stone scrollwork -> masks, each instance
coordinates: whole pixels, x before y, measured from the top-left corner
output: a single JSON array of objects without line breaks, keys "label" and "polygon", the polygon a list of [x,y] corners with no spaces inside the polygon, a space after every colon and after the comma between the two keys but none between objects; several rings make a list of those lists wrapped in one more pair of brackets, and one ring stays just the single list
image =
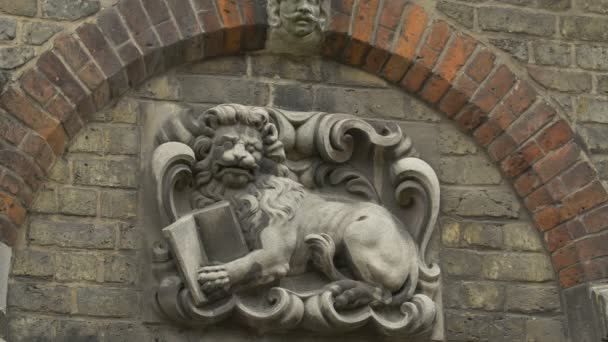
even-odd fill
[{"label": "stone scrollwork", "polygon": [[158,134],[152,161],[153,176],[156,183],[157,205],[166,222],[163,232],[164,241],[155,246],[153,253],[159,281],[155,304],[160,311],[172,320],[190,325],[208,325],[232,318],[261,331],[283,331],[298,328],[327,333],[346,332],[365,326],[373,327],[379,334],[405,336],[428,333],[436,323],[437,307],[434,301],[440,274],[438,266],[425,261],[426,249],[436,222],[439,206],[439,184],[432,167],[417,157],[411,143],[396,124],[367,122],[351,115],[314,112],[290,112],[272,108],[223,104],[199,114],[189,113],[180,118],[167,121]]}]

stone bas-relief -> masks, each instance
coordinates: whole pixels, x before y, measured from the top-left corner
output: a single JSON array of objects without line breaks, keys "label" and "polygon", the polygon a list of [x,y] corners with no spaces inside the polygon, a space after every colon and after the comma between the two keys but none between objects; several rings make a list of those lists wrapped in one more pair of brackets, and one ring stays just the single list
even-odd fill
[{"label": "stone bas-relief", "polygon": [[267,9],[269,28],[268,40],[266,46],[267,50],[276,53],[286,53],[300,55],[310,55],[317,54],[319,49],[322,37],[322,33],[325,27],[327,12],[325,8],[325,3],[321,0],[268,0]]},{"label": "stone bas-relief", "polygon": [[165,123],[158,135],[152,162],[159,208],[167,223],[163,230],[164,240],[154,247],[155,272],[159,282],[156,300],[157,309],[171,319],[186,325],[208,325],[232,318],[261,331],[283,331],[300,328],[326,333],[346,332],[369,325],[383,335],[431,335],[438,315],[435,299],[440,274],[438,266],[425,262],[425,252],[437,219],[439,196],[439,181],[430,166],[418,158],[409,140],[394,123],[371,124],[352,115],[311,112],[289,112],[271,108],[224,104],[198,114],[190,112]]}]

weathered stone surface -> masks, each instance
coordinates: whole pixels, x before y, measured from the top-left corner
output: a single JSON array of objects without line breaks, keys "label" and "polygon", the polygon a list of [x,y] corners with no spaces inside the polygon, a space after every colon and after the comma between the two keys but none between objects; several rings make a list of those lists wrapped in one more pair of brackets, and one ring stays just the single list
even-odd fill
[{"label": "weathered stone surface", "polygon": [[23,40],[28,44],[37,45],[41,45],[47,41],[55,34],[61,31],[63,27],[56,24],[37,22],[28,22],[23,25]]},{"label": "weathered stone surface", "polygon": [[494,189],[471,190],[449,189],[444,189],[442,196],[442,209],[444,213],[466,216],[514,217],[515,218],[519,217],[520,206],[518,201],[510,191]]},{"label": "weathered stone surface", "polygon": [[54,19],[59,19],[76,20],[93,14],[100,10],[100,6],[99,1],[95,0],[40,0],[41,2],[42,13],[43,17]]},{"label": "weathered stone surface", "polygon": [[608,12],[608,3],[602,0],[582,0],[578,3],[585,11],[590,12],[599,13],[603,14],[607,14]]},{"label": "weathered stone surface", "polygon": [[559,291],[557,287],[553,285],[526,285],[510,284],[506,286],[506,292],[505,296],[506,300],[505,306],[507,311],[515,312],[530,313],[552,312],[559,311],[560,307]]},{"label": "weathered stone surface", "polygon": [[496,282],[463,282],[459,283],[450,283],[446,284],[447,293],[443,294],[449,308],[468,309],[475,309],[487,311],[497,311],[502,310],[504,303],[504,286]]},{"label": "weathered stone surface", "polygon": [[528,223],[510,223],[503,226],[504,244],[506,248],[515,250],[530,251],[544,251],[543,245],[536,228]]},{"label": "weathered stone surface", "polygon": [[563,322],[557,318],[539,318],[535,317],[526,321],[526,341],[535,341],[542,342],[540,341],[562,342],[566,341]]},{"label": "weathered stone surface", "polygon": [[442,124],[439,128],[440,132],[439,139],[439,149],[442,154],[455,155],[460,155],[473,154],[477,153],[477,149],[476,145],[471,139],[461,132],[451,124]]},{"label": "weathered stone surface", "polygon": [[247,64],[244,56],[230,56],[211,59],[201,62],[188,65],[178,68],[178,73],[188,73],[212,75],[245,75],[247,71]]},{"label": "weathered stone surface", "polygon": [[471,29],[474,25],[474,7],[468,6],[463,4],[445,1],[439,1],[436,6],[439,11],[458,22],[464,26]]},{"label": "weathered stone surface", "polygon": [[501,314],[492,315],[486,314],[476,314],[465,312],[451,310],[447,310],[446,314],[447,334],[447,339],[457,341],[522,341],[525,329],[525,319],[521,317]]},{"label": "weathered stone surface", "polygon": [[513,33],[523,33],[540,36],[547,36],[552,35],[555,31],[555,26],[556,18],[551,15],[523,11],[518,9],[504,8],[483,7],[478,9],[478,18],[481,29],[485,31],[493,31]]},{"label": "weathered stone surface", "polygon": [[123,159],[119,160],[101,159],[91,159],[78,159],[73,161],[74,182],[75,184],[133,188],[137,186],[138,182],[138,176],[137,163],[135,159]]},{"label": "weathered stone surface", "polygon": [[96,152],[101,153],[105,150],[103,145],[104,137],[104,132],[101,127],[93,125],[88,125],[82,132],[78,134],[69,148],[69,152]]},{"label": "weathered stone surface", "polygon": [[15,38],[16,34],[16,21],[12,19],[5,18],[1,18],[0,21],[0,40],[12,40]]},{"label": "weathered stone surface", "polygon": [[30,314],[26,316],[13,316],[8,323],[8,341],[15,342],[47,342],[51,342],[51,333],[53,330],[55,319],[38,317]]},{"label": "weathered stone surface", "polygon": [[59,281],[95,281],[97,277],[97,259],[94,255],[81,253],[75,253],[61,253],[56,255],[56,271],[55,278]]},{"label": "weathered stone surface", "polygon": [[11,0],[0,0],[0,11],[5,13],[22,16],[26,16],[31,17],[36,15],[37,11],[37,0],[21,0],[17,1]]},{"label": "weathered stone surface", "polygon": [[40,277],[46,277],[51,278],[55,273],[55,261],[52,254],[48,253],[50,252],[27,249],[25,250],[17,250],[15,253],[12,270],[12,274],[17,276]]},{"label": "weathered stone surface", "polygon": [[576,120],[581,122],[602,123],[608,123],[608,101],[593,98],[585,97],[579,97],[578,100],[578,105],[576,109]]},{"label": "weathered stone surface", "polygon": [[539,0],[538,3],[538,7],[546,9],[556,11],[562,11],[571,8],[572,4],[571,5],[571,0]]},{"label": "weathered stone surface", "polygon": [[608,75],[597,75],[597,89],[598,93],[605,95],[608,95]]},{"label": "weathered stone surface", "polygon": [[441,252],[440,261],[440,265],[443,271],[448,272],[446,273],[453,276],[472,277],[478,277],[481,271],[483,256],[475,251],[452,249],[445,249]]},{"label": "weathered stone surface", "polygon": [[15,47],[6,47],[0,48],[0,68],[5,69],[12,69],[20,66],[24,64],[33,58],[36,52],[30,47],[22,46],[17,46]]},{"label": "weathered stone surface", "polygon": [[104,262],[104,281],[108,282],[127,283],[131,284],[136,281],[138,274],[137,262],[135,258],[127,256],[115,255],[105,257]]},{"label": "weathered stone surface", "polygon": [[68,182],[69,178],[69,164],[65,158],[56,158],[55,163],[49,172],[49,179],[56,182],[64,183]]},{"label": "weathered stone surface", "polygon": [[387,83],[379,78],[359,69],[354,69],[332,61],[323,59],[325,60],[321,60],[321,69],[322,79],[323,83],[350,86],[384,87],[388,86]]},{"label": "weathered stone surface", "polygon": [[545,87],[549,89],[565,92],[581,93],[590,91],[592,86],[591,76],[587,73],[541,68],[534,66],[528,66],[528,71],[531,77]]},{"label": "weathered stone surface", "polygon": [[29,239],[32,244],[45,245],[56,245],[61,247],[92,248],[106,249],[114,247],[116,236],[114,224],[97,224],[72,221],[54,221],[38,219],[34,219],[30,224]]},{"label": "weathered stone surface", "polygon": [[97,194],[96,190],[65,187],[58,189],[58,195],[59,211],[65,214],[83,216],[95,216],[97,213]]},{"label": "weathered stone surface", "polygon": [[403,118],[406,107],[406,100],[402,93],[396,90],[375,89],[342,88],[332,87],[322,87],[317,89],[314,110],[338,113],[347,113],[362,116],[381,118]]},{"label": "weathered stone surface", "polygon": [[57,322],[56,335],[56,339],[59,341],[87,341],[94,342],[101,341],[104,334],[102,326],[98,323],[93,321],[81,320],[76,321],[70,320],[61,320]]},{"label": "weathered stone surface", "polygon": [[123,123],[133,124],[137,123],[139,112],[139,101],[126,97],[118,101],[113,107],[109,109],[96,112],[93,116],[93,121]]},{"label": "weathered stone surface", "polygon": [[139,311],[139,301],[137,292],[131,289],[123,288],[90,287],[88,288],[81,288],[77,289],[77,301],[78,313],[87,315],[109,317],[128,317],[132,316]]},{"label": "weathered stone surface", "polygon": [[118,218],[132,218],[136,216],[137,212],[137,192],[133,191],[124,191],[115,190],[111,191],[105,191],[101,192],[101,217]]},{"label": "weathered stone surface", "polygon": [[485,255],[483,259],[482,274],[486,279],[496,280],[519,281],[540,282],[554,280],[553,270],[549,258],[543,254],[530,254],[491,254]]},{"label": "weathered stone surface", "polygon": [[100,154],[123,155],[132,155],[139,152],[139,143],[138,133],[134,126],[128,125],[104,124],[88,125],[85,130],[76,137],[70,148],[70,152],[88,152]]},{"label": "weathered stone surface", "polygon": [[606,138],[608,135],[608,125],[602,124],[587,124],[576,127],[579,133],[592,153],[601,153],[608,152],[608,141]]},{"label": "weathered stone surface", "polygon": [[449,247],[459,247],[461,244],[461,231],[462,231],[460,223],[457,221],[446,219],[447,220],[442,220],[441,225],[441,240],[444,246]]},{"label": "weathered stone surface", "polygon": [[58,212],[58,203],[56,189],[53,187],[44,187],[38,191],[38,192],[31,208],[32,212],[41,213],[54,213]]},{"label": "weathered stone surface", "polygon": [[571,15],[564,17],[561,23],[561,31],[562,35],[568,38],[573,38],[582,40],[597,41],[606,41],[608,38],[608,19],[595,17]]},{"label": "weathered stone surface", "polygon": [[495,39],[490,39],[491,44],[511,54],[515,59],[526,62],[528,61],[528,50],[526,42],[521,40],[505,38],[497,38]]},{"label": "weathered stone surface", "polygon": [[542,65],[569,66],[571,63],[571,48],[569,44],[560,43],[540,40],[532,41],[532,46],[534,53],[536,63]]},{"label": "weathered stone surface", "polygon": [[312,81],[320,81],[322,78],[321,73],[320,60],[317,58],[293,56],[281,55],[260,55],[251,58],[251,68],[253,76],[258,76],[281,79],[303,80]]},{"label": "weathered stone surface", "polygon": [[481,156],[467,156],[465,157],[442,157],[440,161],[438,173],[440,181],[447,184],[465,184],[469,185],[476,184],[499,184],[501,181],[501,176],[495,165],[486,158]]},{"label": "weathered stone surface", "polygon": [[313,99],[312,86],[308,85],[274,85],[273,98],[273,104],[279,108],[300,111],[310,111],[313,103]]},{"label": "weathered stone surface", "polygon": [[490,248],[495,249],[503,247],[503,236],[502,227],[490,224],[480,223],[465,223],[463,229],[463,241],[466,245],[476,247]]},{"label": "weathered stone surface", "polygon": [[180,99],[180,87],[177,80],[173,74],[166,74],[160,77],[156,77],[146,82],[144,85],[140,86],[137,92],[137,95],[144,98],[158,99],[171,100],[176,100]]},{"label": "weathered stone surface", "polygon": [[177,80],[181,97],[184,101],[193,102],[216,103],[238,103],[250,105],[266,105],[268,101],[269,93],[268,85],[263,83],[249,80],[237,80],[212,76],[177,75]]},{"label": "weathered stone surface", "polygon": [[136,249],[141,247],[141,243],[142,241],[140,229],[136,225],[128,223],[123,223],[119,225],[119,239],[118,244],[120,249]]},{"label": "weathered stone surface", "polygon": [[608,180],[608,158],[607,158],[603,156],[599,156],[595,158],[594,157],[594,162],[598,170],[599,175],[602,179],[607,180]]},{"label": "weathered stone surface", "polygon": [[601,70],[608,70],[608,47],[581,44],[576,46],[576,57],[577,65],[581,67],[586,69]]},{"label": "weathered stone surface", "polygon": [[64,286],[45,285],[24,283],[13,283],[9,289],[9,307],[14,307],[26,310],[42,311],[56,313],[70,313],[70,291],[68,287]]}]

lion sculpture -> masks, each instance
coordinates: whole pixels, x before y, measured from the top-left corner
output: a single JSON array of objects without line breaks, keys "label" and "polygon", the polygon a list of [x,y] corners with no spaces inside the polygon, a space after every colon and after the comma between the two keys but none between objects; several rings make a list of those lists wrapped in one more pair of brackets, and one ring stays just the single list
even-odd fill
[{"label": "lion sculpture", "polygon": [[[329,200],[308,190],[296,180],[285,164],[286,159],[283,145],[279,139],[277,128],[265,108],[226,104],[208,110],[199,118],[203,133],[196,137],[192,145],[197,156],[194,167],[195,187],[191,200],[193,207],[200,208],[221,200],[229,200],[235,205],[246,239],[252,251],[243,257],[221,265],[204,266],[200,270],[198,279],[203,292],[213,301],[241,288],[266,284],[289,275],[297,275],[306,272],[309,260],[331,281],[329,288],[334,295],[336,309],[347,309],[375,303],[400,304],[412,297],[418,280],[419,262],[417,247],[413,239],[398,220],[386,209],[374,203]],[[333,262],[339,258],[345,267],[337,267]]]}]

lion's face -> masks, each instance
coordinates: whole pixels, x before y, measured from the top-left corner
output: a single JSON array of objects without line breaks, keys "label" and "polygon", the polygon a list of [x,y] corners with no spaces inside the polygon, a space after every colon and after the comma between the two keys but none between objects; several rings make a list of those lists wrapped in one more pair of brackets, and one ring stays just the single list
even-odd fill
[{"label": "lion's face", "polygon": [[320,4],[320,0],[280,0],[279,15],[282,24],[287,31],[295,36],[302,37],[306,36],[314,32],[319,25],[321,11]]},{"label": "lion's face", "polygon": [[219,181],[223,183],[226,187],[239,189],[244,187],[254,180],[263,156],[263,144],[260,132],[254,127],[239,124],[217,127],[210,152],[213,161],[211,167],[212,176]]}]

